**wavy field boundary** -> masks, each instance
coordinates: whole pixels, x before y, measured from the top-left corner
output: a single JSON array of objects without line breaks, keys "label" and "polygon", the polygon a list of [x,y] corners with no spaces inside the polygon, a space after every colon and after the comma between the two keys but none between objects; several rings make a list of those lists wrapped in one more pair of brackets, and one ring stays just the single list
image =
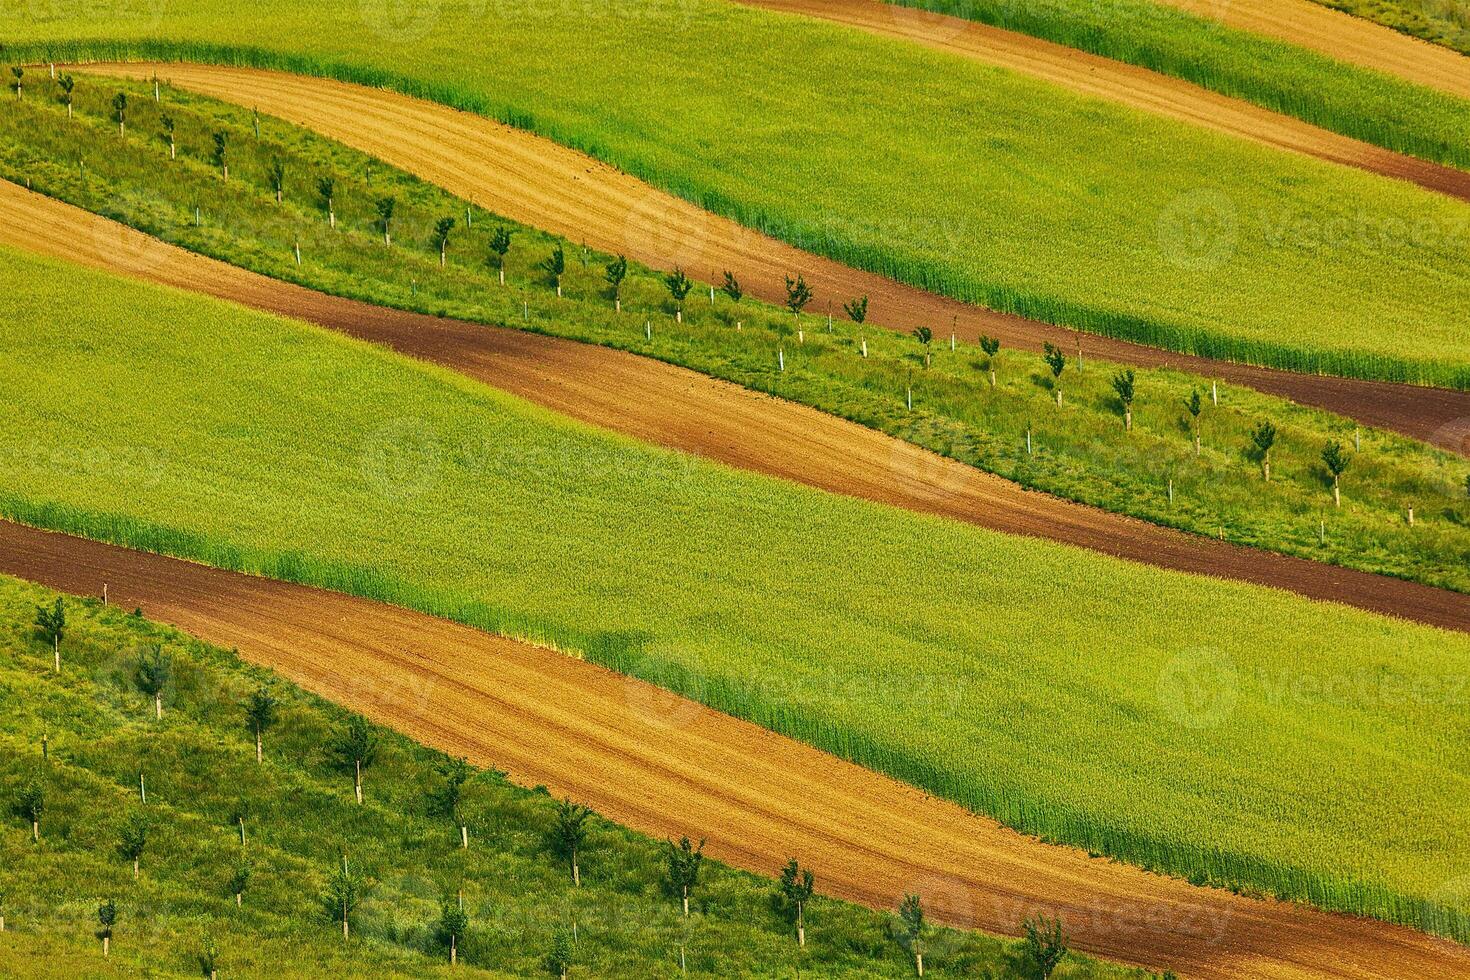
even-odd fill
[{"label": "wavy field boundary", "polygon": [[[14,56],[75,60],[151,57],[255,64],[391,86],[513,123],[591,153],[688,200],[803,248],[959,299],[1096,333],[1203,355],[1314,373],[1470,388],[1461,324],[1470,286],[1454,244],[1470,221],[1467,205],[1404,184],[1274,151],[1153,115],[1083,97],[1034,79],[828,24],[705,0],[647,8],[635,25],[595,5],[552,18],[533,8],[438,9],[403,31],[388,28],[344,0],[313,8],[310,26],[289,6],[215,11],[216,0],[191,0],[144,30],[121,22],[107,35],[64,18],[11,31]],[[693,82],[693,64],[728,79],[715,90]],[[471,41],[463,56],[446,57],[450,36]]]},{"label": "wavy field boundary", "polygon": [[883,910],[908,891],[922,894],[933,917],[948,924],[1011,934],[1019,917],[1039,911],[1062,916],[1078,949],[1197,978],[1399,978],[1405,976],[1470,976],[1470,950],[1402,928],[1200,888],[1020,836],[974,814],[821,752],[590,664],[430,617],[340,594],[250,577],[0,522],[0,570],[67,591],[96,595],[105,583],[113,599],[281,673],[307,689],[437,748],[507,771],[516,782],[586,801],[605,817],[656,837],[707,837],[709,854],[737,867],[772,876],[792,854],[819,870],[822,892]]},{"label": "wavy field boundary", "polygon": [[1040,38],[949,15],[904,10],[885,0],[738,0],[755,7],[828,20],[879,35],[903,39],[941,51],[1028,74],[1082,93],[1284,150],[1410,182],[1462,200],[1470,200],[1470,171],[1437,164],[1356,139],[1181,79]]},{"label": "wavy field boundary", "polygon": [[[188,90],[231,103],[252,106],[374,156],[504,216],[664,270],[680,266],[699,279],[717,283],[726,269],[734,272],[752,295],[776,304],[784,303],[783,278],[799,271],[828,302],[866,295],[871,299],[869,319],[876,323],[950,325],[969,343],[988,333],[1008,345],[1039,351],[1046,342],[1073,350],[1079,337],[1072,331],[962,303],[803,251],[696,206],[578,152],[531,133],[431,101],[328,79],[248,69],[186,64],[90,65],[86,71],[146,79],[155,73]],[[1470,445],[1470,392],[1303,374],[1184,355],[1102,337],[1086,339],[1087,355],[1128,364],[1171,367],[1205,377],[1218,377],[1465,453]]]},{"label": "wavy field boundary", "polygon": [[81,210],[0,182],[0,242],[312,322],[450,369],[574,418],[658,445],[820,489],[954,519],[1000,531],[1038,537],[1173,570],[1255,583],[1462,632],[1470,632],[1470,600],[1464,594],[1190,535],[1035,492],[867,428],[791,402],[774,399],[687,370],[607,348],[375,306],[281,282],[192,253]]}]

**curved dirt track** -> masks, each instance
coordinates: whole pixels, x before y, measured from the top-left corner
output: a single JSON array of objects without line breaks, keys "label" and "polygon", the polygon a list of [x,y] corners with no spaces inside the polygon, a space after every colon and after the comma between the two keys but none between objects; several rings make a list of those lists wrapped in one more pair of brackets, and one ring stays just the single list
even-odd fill
[{"label": "curved dirt track", "polygon": [[571,417],[645,441],[824,490],[960,520],[1001,531],[1049,539],[1164,568],[1255,583],[1459,631],[1470,632],[1470,596],[1194,536],[1042,494],[837,417],[657,361],[603,347],[369,305],[274,280],[181,249],[87,212],[0,180],[0,242],[312,322],[451,369]]},{"label": "curved dirt track", "polygon": [[0,571],[73,593],[108,597],[266,666],[319,694],[433,746],[506,771],[516,782],[587,802],[605,817],[657,837],[708,837],[711,857],[770,876],[792,855],[816,868],[822,892],[885,910],[907,892],[921,893],[932,916],[951,924],[1013,934],[1022,918],[1039,911],[1063,917],[1075,948],[1155,969],[1174,969],[1191,978],[1361,978],[1470,977],[1470,949],[1393,926],[1205,889],[1026,838],[958,807],[780,736],[575,659],[398,608],[0,522]]},{"label": "curved dirt track", "polygon": [[1427,162],[1328,131],[1292,117],[1198,87],[1190,82],[1044,40],[960,18],[930,13],[877,0],[736,0],[747,5],[833,21],[876,34],[904,39],[938,50],[1018,71],[1087,94],[1270,146],[1404,180],[1470,202],[1470,172]]},{"label": "curved dirt track", "polygon": [[1470,58],[1452,50],[1306,0],[1160,0],[1166,3],[1218,21],[1228,26],[1280,39],[1351,63],[1385,72],[1457,96],[1470,99]]},{"label": "curved dirt track", "polygon": [[[699,280],[718,281],[724,270],[732,270],[756,297],[784,304],[783,277],[801,271],[821,297],[870,296],[872,322],[900,326],[917,323],[954,324],[962,340],[990,333],[1009,346],[1038,350],[1048,341],[1071,349],[1079,340],[1075,332],[960,303],[807,253],[708,212],[550,140],[432,102],[332,80],[250,69],[174,63],[89,66],[86,70],[137,77],[159,76],[180,87],[261,110],[355,147],[504,216],[665,270],[679,265]],[[1305,375],[1193,357],[1086,334],[1086,356],[1145,366],[1163,365],[1256,388],[1470,455],[1470,392]]]}]

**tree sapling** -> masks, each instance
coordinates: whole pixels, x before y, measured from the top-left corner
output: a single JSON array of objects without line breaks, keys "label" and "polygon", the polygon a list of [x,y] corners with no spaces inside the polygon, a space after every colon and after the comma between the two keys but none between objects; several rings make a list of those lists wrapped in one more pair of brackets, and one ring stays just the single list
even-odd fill
[{"label": "tree sapling", "polygon": [[604,276],[611,288],[615,306],[615,311],[621,312],[621,289],[628,273],[628,262],[625,256],[619,255],[605,267]]},{"label": "tree sapling", "polygon": [[335,229],[335,192],[336,178],[331,175],[324,175],[317,178],[317,187],[318,195],[324,209],[328,215],[330,228]]},{"label": "tree sapling", "polygon": [[552,282],[559,298],[563,296],[562,279],[566,269],[565,251],[562,245],[559,243],[554,246],[552,253],[540,263],[540,267],[548,276]]},{"label": "tree sapling", "polygon": [[490,261],[498,270],[500,284],[505,285],[505,262],[511,243],[511,231],[503,226],[499,226],[493,234],[489,245],[491,256]]},{"label": "tree sapling", "polygon": [[283,203],[285,172],[285,164],[277,158],[272,160],[267,169],[267,180],[274,194],[277,205]]},{"label": "tree sapling", "polygon": [[111,103],[113,111],[114,120],[119,124],[120,137],[125,137],[126,116],[128,104],[128,99],[125,93],[119,92],[114,95]]},{"label": "tree sapling", "polygon": [[1202,447],[1201,436],[1201,419],[1203,408],[1203,399],[1199,390],[1195,389],[1191,392],[1190,396],[1184,403],[1186,410],[1190,414],[1194,439],[1195,455],[1200,456]]},{"label": "tree sapling", "polygon": [[176,125],[175,121],[171,115],[163,114],[160,119],[163,141],[168,144],[171,161],[176,159],[176,140],[175,135]]},{"label": "tree sapling", "polygon": [[383,234],[385,246],[391,247],[391,226],[396,206],[396,198],[388,195],[377,200],[374,206],[378,219],[378,223]]},{"label": "tree sapling", "polygon": [[682,322],[682,312],[684,300],[692,289],[693,284],[681,268],[676,267],[673,273],[664,277],[665,284],[676,304],[676,322]]},{"label": "tree sapling", "polygon": [[452,217],[441,217],[435,224],[433,240],[439,253],[440,267],[444,268],[447,261],[447,246],[451,232],[456,224],[456,219]]},{"label": "tree sapling", "polygon": [[1065,354],[1061,349],[1048,342],[1044,344],[1043,358],[1053,374],[1053,385],[1057,405],[1061,406],[1063,402],[1062,389],[1060,379],[1067,361]]},{"label": "tree sapling", "polygon": [[933,332],[928,326],[922,326],[912,330],[912,335],[919,343],[922,347],[923,353],[923,361],[926,371],[930,366],[930,354],[933,337]]},{"label": "tree sapling", "polygon": [[102,941],[104,959],[110,955],[110,944],[118,917],[117,905],[113,899],[109,899],[97,908],[97,916],[99,927],[96,935]]},{"label": "tree sapling", "polygon": [[553,849],[569,860],[574,886],[580,887],[580,876],[579,857],[587,838],[586,822],[592,813],[589,808],[574,803],[568,798],[557,805],[550,836]]},{"label": "tree sapling", "polygon": [[692,845],[688,837],[682,837],[678,845],[669,842],[668,865],[670,881],[675,891],[682,899],[683,916],[687,918],[689,914],[690,891],[697,885],[703,858],[702,851],[705,843],[702,839],[697,846]]},{"label": "tree sapling", "polygon": [[869,303],[869,298],[865,295],[843,303],[843,309],[849,319],[855,324],[862,325],[866,321]]},{"label": "tree sapling", "polygon": [[1001,347],[1000,340],[983,334],[979,339],[979,345],[986,356],[986,367],[992,389],[996,388],[997,382],[996,370],[997,366],[997,357]]},{"label": "tree sapling", "polygon": [[919,896],[909,893],[901,902],[894,924],[894,933],[899,945],[914,957],[918,977],[922,977],[924,972],[923,958],[925,934],[927,930],[924,913]]},{"label": "tree sapling", "polygon": [[451,965],[457,965],[458,946],[460,938],[466,934],[469,918],[459,901],[450,899],[444,902],[436,931],[441,944],[447,947]]},{"label": "tree sapling", "polygon": [[228,181],[229,177],[228,154],[228,144],[229,140],[228,133],[223,131],[219,131],[212,134],[213,149],[212,154],[212,162],[220,169],[223,180]]},{"label": "tree sapling", "polygon": [[805,908],[811,899],[814,891],[814,873],[808,869],[802,869],[794,857],[788,863],[783,870],[779,885],[781,901],[792,918],[799,946],[805,946],[804,914]]},{"label": "tree sapling", "polygon": [[1335,507],[1340,508],[1341,504],[1340,487],[1340,480],[1342,475],[1348,467],[1350,460],[1341,443],[1334,441],[1326,443],[1320,457],[1332,478]]},{"label": "tree sapling", "polygon": [[813,292],[805,282],[803,273],[794,278],[786,276],[785,285],[787,296],[786,305],[798,322],[801,313],[813,298]]},{"label": "tree sapling", "polygon": [[251,694],[246,704],[245,712],[248,728],[254,733],[257,761],[258,765],[263,762],[263,734],[277,722],[278,702],[263,685]]},{"label": "tree sapling", "polygon": [[75,85],[75,79],[70,74],[63,74],[57,80],[58,86],[61,90],[61,99],[66,107],[68,120],[73,118],[73,93]]},{"label": "tree sapling", "polygon": [[140,657],[135,672],[135,684],[142,693],[154,701],[156,721],[162,719],[162,694],[169,682],[172,672],[172,658],[163,653],[161,645],[154,645],[152,649],[143,653]]},{"label": "tree sapling", "polygon": [[65,634],[67,625],[64,600],[59,596],[50,607],[38,606],[34,623],[45,639],[53,644],[54,669],[55,673],[60,673],[59,643]]},{"label": "tree sapling", "polygon": [[1131,432],[1132,416],[1131,408],[1135,398],[1135,372],[1131,369],[1127,369],[1115,375],[1112,380],[1112,386],[1123,408],[1125,424],[1125,431]]},{"label": "tree sapling", "polygon": [[359,804],[363,803],[363,771],[376,759],[379,743],[379,737],[373,725],[361,715],[352,715],[336,734],[333,744],[333,748],[340,766],[354,775],[354,787],[356,799]]},{"label": "tree sapling", "polygon": [[1023,950],[1025,959],[1031,966],[1040,980],[1049,980],[1056,968],[1068,953],[1068,947],[1060,919],[1048,919],[1042,915],[1032,919],[1027,919],[1023,924],[1024,933]]},{"label": "tree sapling", "polygon": [[39,825],[46,806],[46,791],[45,784],[39,775],[32,775],[22,787],[18,796],[15,807],[17,814],[30,822],[33,834],[33,842],[39,842]]},{"label": "tree sapling", "polygon": [[741,301],[744,294],[738,279],[728,270],[723,273],[723,283],[720,288],[737,306]]},{"label": "tree sapling", "polygon": [[1264,481],[1269,482],[1271,477],[1270,453],[1277,439],[1277,431],[1274,425],[1266,421],[1261,421],[1251,433],[1252,442],[1256,450],[1260,455]]},{"label": "tree sapling", "polygon": [[146,817],[143,813],[134,811],[119,831],[118,853],[123,859],[132,863],[134,880],[139,879],[141,858],[146,848],[148,836],[148,825]]}]

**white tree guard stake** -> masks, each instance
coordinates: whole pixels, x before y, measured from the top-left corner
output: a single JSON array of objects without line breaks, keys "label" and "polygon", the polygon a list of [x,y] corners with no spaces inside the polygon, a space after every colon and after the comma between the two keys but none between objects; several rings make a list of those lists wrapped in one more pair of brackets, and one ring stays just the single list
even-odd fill
[{"label": "white tree guard stake", "polygon": [[784,348],[778,350],[778,363],[780,372],[784,372]]},{"label": "white tree guard stake", "polygon": [[861,344],[861,353],[863,358],[868,358],[868,349],[866,339],[862,337]]},{"label": "white tree guard stake", "polygon": [[140,772],[139,784],[140,786],[140,799],[141,803],[146,804],[147,800],[146,795],[146,783],[144,774]]},{"label": "white tree guard stake", "polygon": [[646,320],[645,327],[645,335],[647,340],[651,340],[651,320]]},{"label": "white tree guard stake", "polygon": [[906,402],[908,411],[912,411],[913,405],[912,389],[911,386],[907,388]]},{"label": "white tree guard stake", "polygon": [[709,295],[711,306],[713,306],[715,302],[715,287],[711,284],[709,288]]},{"label": "white tree guard stake", "polygon": [[954,332],[952,332],[951,337],[950,349],[953,353],[956,349],[956,336]]},{"label": "white tree guard stake", "polygon": [[799,343],[804,344],[804,330],[798,330]]},{"label": "white tree guard stake", "polygon": [[1355,451],[1361,452],[1361,432],[1360,428],[1355,427],[1354,438]]},{"label": "white tree guard stake", "polygon": [[1218,383],[1216,380],[1212,380],[1212,403],[1214,406],[1218,406]]},{"label": "white tree guard stake", "polygon": [[737,331],[743,331],[743,321],[737,319]]},{"label": "white tree guard stake", "polygon": [[1168,484],[1168,500],[1171,507],[1174,503],[1174,483],[1172,479],[1169,479]]},{"label": "white tree guard stake", "polygon": [[1032,431],[1029,425],[1026,431],[1026,450],[1028,455],[1033,455]]},{"label": "white tree guard stake", "polygon": [[1408,524],[1411,528],[1415,525],[1414,508],[1411,506],[1407,510]]},{"label": "white tree guard stake", "polygon": [[298,238],[294,242],[294,251],[295,263],[298,267],[302,265],[301,250]]}]

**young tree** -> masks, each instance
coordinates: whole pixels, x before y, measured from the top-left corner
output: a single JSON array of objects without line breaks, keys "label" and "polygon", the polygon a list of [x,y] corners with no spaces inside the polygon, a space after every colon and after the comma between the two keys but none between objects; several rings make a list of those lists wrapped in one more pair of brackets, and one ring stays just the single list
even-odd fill
[{"label": "young tree", "polygon": [[163,653],[161,645],[154,645],[150,651],[145,651],[140,657],[136,667],[134,681],[140,692],[152,699],[155,707],[156,719],[161,720],[162,712],[162,693],[171,678],[172,658]]},{"label": "young tree", "polygon": [[176,126],[175,121],[171,115],[165,114],[161,116],[160,123],[162,131],[163,141],[167,143],[170,153],[170,160],[176,159],[176,143],[175,134]]},{"label": "young tree", "polygon": [[682,322],[682,308],[685,299],[692,288],[693,284],[681,268],[676,267],[675,271],[664,278],[665,284],[676,304],[676,321]]},{"label": "young tree", "polygon": [[990,384],[993,389],[997,386],[996,372],[997,356],[1001,348],[1000,340],[983,334],[979,339],[979,345],[987,358],[986,367],[989,373]]},{"label": "young tree", "polygon": [[923,962],[924,940],[926,933],[925,917],[919,896],[909,893],[901,902],[894,924],[895,935],[901,947],[914,956],[918,976],[923,977]]},{"label": "young tree", "polygon": [[447,246],[451,232],[456,224],[456,219],[452,217],[442,217],[435,224],[433,240],[439,252],[440,264],[441,268],[445,267],[447,259]]},{"label": "young tree", "polygon": [[396,207],[396,198],[388,195],[375,201],[375,210],[378,217],[378,223],[383,233],[385,246],[391,247],[391,225]]},{"label": "young tree", "polygon": [[1321,453],[1321,458],[1333,481],[1333,492],[1335,506],[1339,508],[1341,504],[1340,489],[1340,478],[1347,468],[1350,461],[1341,443],[1333,441],[1327,443]]},{"label": "young tree", "polygon": [[285,164],[277,158],[272,160],[267,169],[267,179],[278,204],[283,203],[285,171]]},{"label": "young tree", "polygon": [[1048,342],[1044,346],[1043,358],[1053,374],[1053,384],[1057,405],[1062,406],[1062,391],[1060,379],[1067,360],[1064,351]]},{"label": "young tree", "polygon": [[361,715],[352,715],[336,734],[333,743],[333,749],[339,763],[345,771],[354,773],[354,785],[356,800],[360,805],[363,801],[363,791],[362,772],[376,759],[379,743],[379,737],[373,725]]},{"label": "young tree", "polygon": [[865,295],[842,304],[844,311],[852,322],[860,325],[866,322],[869,303],[869,298]]},{"label": "young tree", "polygon": [[128,99],[125,93],[120,92],[115,94],[112,100],[112,106],[114,119],[119,125],[120,136],[125,136],[126,115],[128,103]]},{"label": "young tree", "polygon": [[22,81],[25,73],[21,66],[12,66],[10,70],[13,77],[11,86],[19,100],[23,97]]},{"label": "young tree", "polygon": [[922,326],[912,330],[912,336],[922,345],[923,351],[924,366],[926,370],[930,367],[930,354],[933,337],[932,330],[926,326]]},{"label": "young tree", "polygon": [[335,229],[335,210],[334,206],[336,181],[333,175],[324,175],[317,178],[317,189],[320,201],[329,218],[329,227]]},{"label": "young tree", "polygon": [[683,915],[687,918],[689,914],[689,903],[691,891],[698,883],[703,857],[702,852],[705,841],[701,840],[696,848],[687,837],[682,837],[678,845],[669,842],[668,865],[670,881],[675,891],[682,899]]},{"label": "young tree", "polygon": [[574,961],[574,949],[571,936],[568,931],[563,928],[558,928],[553,937],[552,947],[547,956],[546,966],[549,973],[563,980],[567,980],[570,969]]},{"label": "young tree", "polygon": [[1112,386],[1123,408],[1125,423],[1125,431],[1131,431],[1132,414],[1131,407],[1135,398],[1135,372],[1131,369],[1127,369],[1115,375],[1112,380]]},{"label": "young tree", "polygon": [[604,275],[612,290],[616,311],[621,312],[621,287],[627,276],[628,270],[628,262],[625,256],[620,255],[606,266]]},{"label": "young tree", "polygon": [[22,787],[15,805],[16,813],[31,823],[34,842],[39,842],[39,824],[46,805],[46,792],[44,783],[39,775],[33,774]]},{"label": "young tree", "polygon": [[1186,409],[1191,417],[1194,436],[1194,444],[1196,456],[1201,455],[1201,419],[1203,408],[1203,399],[1199,390],[1195,389],[1184,403]]},{"label": "young tree", "polygon": [[1038,916],[1034,919],[1026,919],[1023,925],[1025,935],[1023,948],[1025,958],[1042,980],[1048,980],[1069,951],[1060,918],[1048,920],[1045,916]]},{"label": "young tree", "polygon": [[212,134],[213,147],[212,158],[213,163],[220,168],[223,180],[229,180],[228,154],[228,133],[224,131],[219,131]]},{"label": "young tree", "polygon": [[57,79],[57,83],[60,89],[62,94],[61,98],[66,107],[68,120],[73,118],[73,93],[75,85],[74,78],[68,74],[63,74]]},{"label": "young tree", "polygon": [[498,271],[500,284],[505,285],[505,262],[511,243],[511,231],[502,225],[497,228],[492,237],[490,243],[491,261]]},{"label": "young tree", "polygon": [[220,952],[218,941],[212,936],[206,936],[202,941],[198,958],[202,974],[210,980],[217,980],[218,963]]},{"label": "young tree", "polygon": [[586,842],[588,832],[586,822],[591,814],[590,809],[566,799],[557,805],[550,836],[553,849],[569,860],[574,886],[580,887],[579,856]]},{"label": "young tree", "polygon": [[804,917],[804,908],[811,900],[814,890],[814,874],[808,869],[802,869],[794,857],[788,863],[783,870],[779,884],[780,896],[783,904],[793,919],[799,946],[805,946]]},{"label": "young tree", "polygon": [[743,297],[743,290],[738,280],[728,269],[723,275],[723,283],[721,289],[735,304],[739,304]]},{"label": "young tree", "polygon": [[45,639],[53,644],[54,668],[56,673],[60,673],[59,643],[66,633],[66,617],[64,600],[59,596],[51,607],[37,606],[35,624]]},{"label": "young tree", "polygon": [[452,758],[446,757],[436,768],[443,782],[431,792],[429,801],[431,813],[452,818],[459,831],[462,848],[468,849],[467,827],[461,808],[464,784],[468,781],[473,772],[466,759],[460,757]]},{"label": "young tree", "polygon": [[548,275],[554,286],[558,297],[562,297],[562,280],[566,267],[565,250],[559,242],[554,248],[551,254],[540,264],[540,268]]},{"label": "young tree", "polygon": [[263,763],[263,736],[266,731],[273,727],[277,720],[278,710],[278,702],[263,685],[251,694],[246,704],[245,713],[248,727],[254,733],[257,759],[258,764]]},{"label": "young tree", "polygon": [[450,899],[444,902],[436,931],[439,942],[448,949],[451,965],[457,965],[458,940],[466,934],[470,918],[458,901]]},{"label": "young tree", "polygon": [[241,908],[243,904],[243,895],[248,888],[252,874],[252,868],[247,864],[243,863],[238,865],[233,869],[227,884],[229,894],[233,895],[237,904],[237,908]]},{"label": "young tree", "polygon": [[813,298],[813,292],[805,282],[803,274],[799,274],[794,280],[787,275],[785,282],[787,297],[786,303],[787,307],[799,321],[800,314]]},{"label": "young tree", "polygon": [[96,935],[103,942],[103,953],[105,958],[110,955],[110,944],[118,916],[117,906],[114,899],[110,899],[98,907],[97,914],[99,928]]},{"label": "young tree", "polygon": [[119,832],[118,852],[123,859],[132,862],[134,880],[138,879],[140,871],[140,861],[147,844],[148,829],[147,819],[143,813],[134,811]]},{"label": "young tree", "polygon": [[345,853],[341,865],[335,868],[322,895],[323,907],[332,921],[340,922],[344,942],[350,938],[351,921],[357,910],[366,889],[366,883],[356,872],[350,871]]},{"label": "young tree", "polygon": [[1263,477],[1266,482],[1270,482],[1270,454],[1277,438],[1277,431],[1273,424],[1262,420],[1252,432],[1251,436],[1253,445],[1261,457]]}]

